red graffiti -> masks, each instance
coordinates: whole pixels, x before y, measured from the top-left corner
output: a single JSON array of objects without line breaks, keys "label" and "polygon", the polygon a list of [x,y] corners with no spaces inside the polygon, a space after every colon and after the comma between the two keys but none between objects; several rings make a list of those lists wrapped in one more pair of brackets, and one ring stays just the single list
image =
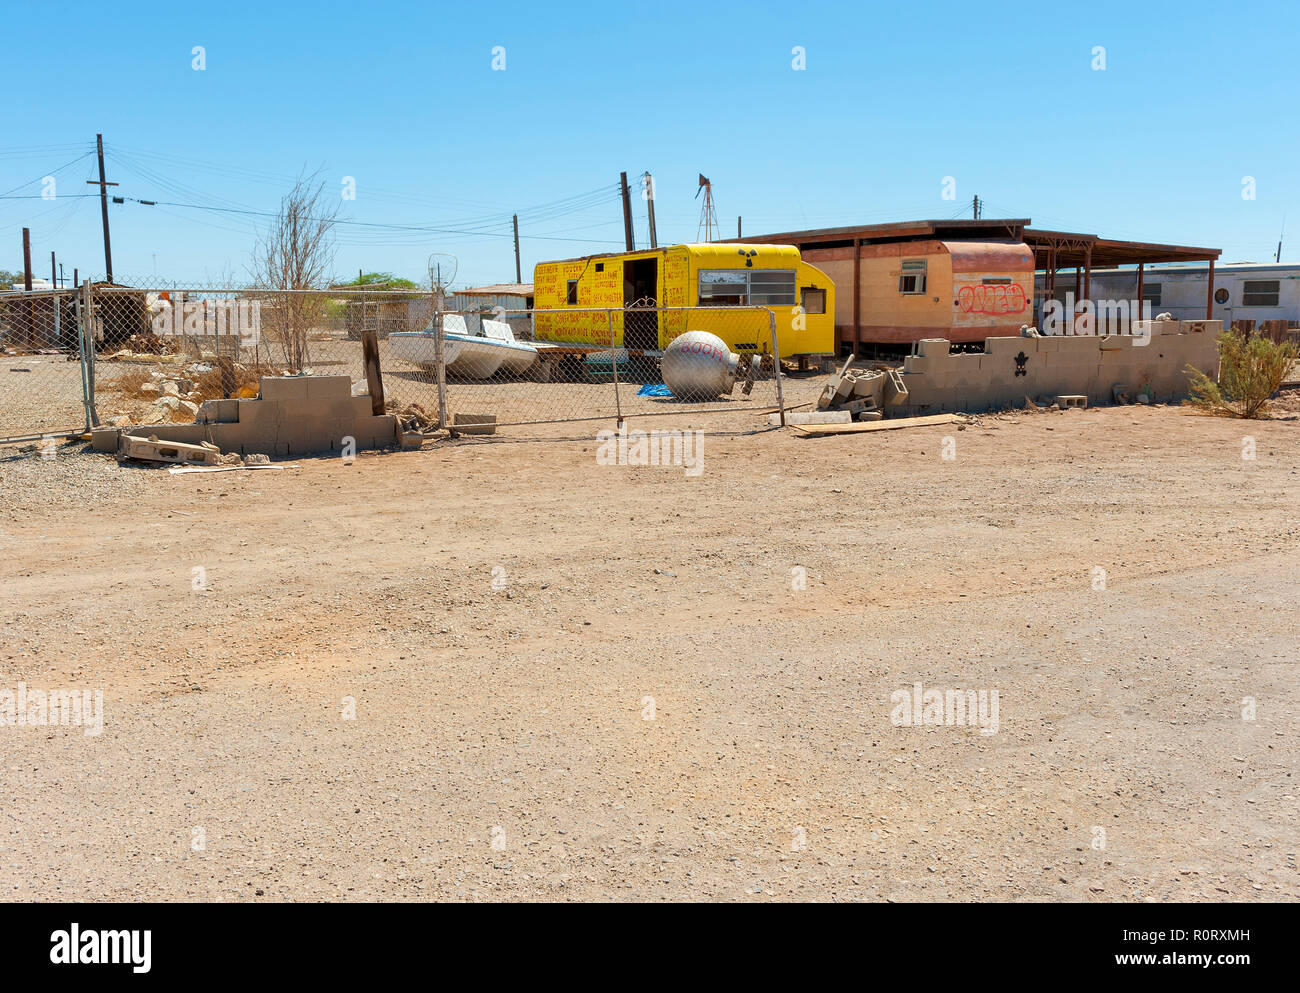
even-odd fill
[{"label": "red graffiti", "polygon": [[960,288],[958,295],[958,302],[963,313],[994,315],[1003,315],[1023,312],[1026,308],[1026,299],[1024,291],[1019,285],[1014,284],[987,284],[976,286],[965,285]]}]

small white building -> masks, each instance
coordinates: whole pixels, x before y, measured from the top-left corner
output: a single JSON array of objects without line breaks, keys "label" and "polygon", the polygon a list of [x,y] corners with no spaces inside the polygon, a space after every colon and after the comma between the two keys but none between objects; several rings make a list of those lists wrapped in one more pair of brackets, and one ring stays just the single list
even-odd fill
[{"label": "small white building", "polygon": [[[1300,265],[1289,263],[1219,263],[1214,268],[1212,319],[1223,320],[1226,328],[1235,321],[1287,321],[1289,327],[1300,327]],[[1200,320],[1206,317],[1208,265],[1192,263],[1145,267],[1141,297],[1153,316],[1165,312],[1180,320]],[[1094,269],[1091,274],[1091,299],[1096,300],[1137,300],[1138,277],[1136,268]],[[1055,296],[1064,302],[1066,290],[1073,291],[1073,280],[1066,280],[1057,284]],[[1041,297],[1043,276],[1039,274],[1037,288]]]}]

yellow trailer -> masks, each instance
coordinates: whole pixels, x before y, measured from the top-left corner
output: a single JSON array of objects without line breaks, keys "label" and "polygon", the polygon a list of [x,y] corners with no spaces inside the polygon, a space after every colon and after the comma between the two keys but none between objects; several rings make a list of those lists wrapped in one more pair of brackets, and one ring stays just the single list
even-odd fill
[{"label": "yellow trailer", "polygon": [[[540,263],[534,270],[534,335],[540,341],[572,343],[607,348],[611,342],[607,315],[588,308],[614,309],[614,344],[631,349],[658,352],[685,331],[704,330],[720,336],[735,352],[772,352],[767,315],[735,308],[763,306],[774,311],[781,357],[834,353],[834,285],[826,274],[803,261],[794,246],[713,243],[682,245]],[[699,306],[706,310],[624,311],[628,308],[683,308]]]}]

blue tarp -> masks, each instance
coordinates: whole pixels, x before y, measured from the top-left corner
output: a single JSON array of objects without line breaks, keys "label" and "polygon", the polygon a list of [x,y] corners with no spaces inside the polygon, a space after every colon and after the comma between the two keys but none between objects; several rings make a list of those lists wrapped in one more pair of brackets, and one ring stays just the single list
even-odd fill
[{"label": "blue tarp", "polygon": [[672,392],[663,384],[648,384],[641,387],[637,392],[636,396],[644,396],[669,398],[673,397]]}]

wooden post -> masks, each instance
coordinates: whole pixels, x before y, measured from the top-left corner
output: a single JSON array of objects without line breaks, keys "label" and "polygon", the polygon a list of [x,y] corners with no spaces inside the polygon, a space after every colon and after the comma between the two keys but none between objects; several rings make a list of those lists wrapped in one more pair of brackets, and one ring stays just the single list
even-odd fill
[{"label": "wooden post", "polygon": [[[31,262],[30,229],[25,226],[22,230],[22,240],[24,271],[24,289],[29,295],[33,288],[33,278]],[[35,317],[34,302],[29,296],[24,303],[24,309],[26,313],[26,321],[22,341],[25,346],[32,346],[35,341]]]},{"label": "wooden post", "polygon": [[380,366],[377,333],[375,329],[364,329],[361,334],[364,362],[369,392],[372,400],[372,415],[381,416],[385,414],[385,398]]},{"label": "wooden post", "polygon": [[1215,263],[1213,259],[1209,259],[1208,270],[1206,310],[1206,320],[1212,319],[1212,310],[1214,294],[1214,283]]},{"label": "wooden post", "polygon": [[861,238],[854,238],[853,295],[853,309],[854,337],[853,354],[856,358],[860,345],[860,305],[861,301],[860,282],[860,254]]},{"label": "wooden post", "polygon": [[233,358],[229,356],[219,356],[217,361],[220,375],[220,384],[223,397],[227,399],[231,398],[236,389],[236,381]]},{"label": "wooden post", "polygon": [[[1136,319],[1142,320],[1146,319],[1143,300],[1144,288],[1144,264],[1140,262],[1138,267],[1137,292],[1137,315]],[[1130,318],[1130,326],[1132,321],[1135,318]]]}]

